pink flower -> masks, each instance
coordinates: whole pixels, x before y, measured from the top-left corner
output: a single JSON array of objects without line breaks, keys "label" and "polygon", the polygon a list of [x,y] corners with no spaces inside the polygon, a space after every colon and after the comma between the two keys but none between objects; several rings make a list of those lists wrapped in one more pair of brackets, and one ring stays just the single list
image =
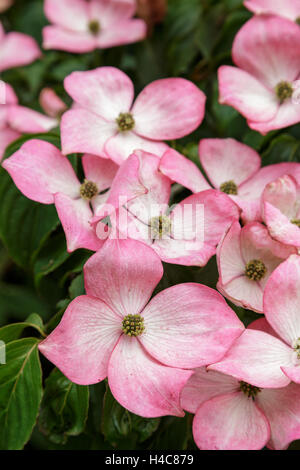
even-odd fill
[{"label": "pink flower", "polygon": [[209,368],[232,375],[238,379],[245,381],[259,387],[274,388],[284,387],[292,381],[300,384],[300,318],[299,314],[300,288],[300,257],[292,254],[286,261],[279,265],[269,278],[264,291],[264,311],[266,319],[258,320],[250,325],[236,341],[230,350],[219,363],[209,366]]},{"label": "pink flower", "polygon": [[299,0],[245,0],[244,2],[244,6],[256,14],[271,14],[280,16],[296,22],[300,17],[300,4]]},{"label": "pink flower", "polygon": [[257,222],[250,223],[241,228],[238,222],[235,222],[224,237],[219,246],[217,252],[217,257],[219,273],[218,289],[225,297],[229,299],[235,304],[259,313],[263,313],[263,293],[268,279],[276,267],[291,254],[296,251],[291,248],[274,241],[270,236],[266,227]]},{"label": "pink flower", "polygon": [[35,40],[30,36],[20,33],[16,32],[12,32],[5,34],[4,30],[0,21],[0,72],[12,68],[22,66],[29,64],[33,62],[41,56],[40,50]]},{"label": "pink flower", "polygon": [[[257,220],[262,221],[261,206],[261,197],[266,185],[275,179],[287,173],[292,173],[300,183],[300,164],[288,162],[271,165],[261,168],[261,160],[258,154],[252,148],[233,139],[202,139],[199,144],[199,153],[201,165],[213,187],[227,193],[242,210],[241,218],[245,222]],[[172,180],[186,187],[195,193],[211,188],[199,169],[197,165],[173,149],[168,149],[162,156],[159,168],[161,172]]]},{"label": "pink flower", "polygon": [[242,332],[244,327],[220,295],[214,290],[203,285],[190,283],[176,285],[159,293],[149,301],[155,287],[163,275],[162,263],[153,250],[141,243],[131,240],[108,240],[100,251],[90,258],[84,268],[86,295],[78,297],[69,305],[59,325],[39,346],[41,352],[63,372],[73,382],[86,385],[99,382],[107,377],[110,388],[115,398],[126,408],[132,412],[145,417],[168,415],[184,416],[179,399],[180,392],[192,373],[187,369],[207,364],[223,356],[232,343]]},{"label": "pink flower", "polygon": [[62,113],[66,111],[67,110],[67,106],[54,91],[50,88],[45,88],[41,91],[40,96],[40,104],[41,106],[48,116],[58,119],[61,117]]},{"label": "pink flower", "polygon": [[236,379],[229,375],[207,370],[203,367],[196,370],[194,374],[188,381],[182,392],[181,401],[182,407],[195,415],[193,423],[193,431],[194,439],[198,447],[203,450],[259,450],[266,445],[271,449],[277,450],[286,449],[292,441],[300,438],[300,385],[290,384],[284,388],[276,389],[259,388],[245,382]]},{"label": "pink flower", "polygon": [[99,239],[89,222],[97,208],[104,203],[108,194],[98,194],[109,188],[118,168],[114,163],[109,160],[91,155],[83,155],[82,160],[85,176],[85,180],[81,185],[67,157],[63,156],[57,148],[51,144],[40,140],[29,140],[17,152],[3,162],[2,166],[6,169],[21,192],[30,199],[45,204],[55,204],[60,219],[66,235],[68,250],[70,252],[78,248],[84,248],[97,251],[102,245],[104,241]]},{"label": "pink flower", "polygon": [[242,27],[235,38],[232,52],[233,60],[237,67],[223,66],[219,69],[219,80],[220,102],[234,107],[247,118],[249,127],[264,134],[271,130],[284,128],[293,124],[300,122],[300,109],[298,97],[300,72],[300,29],[298,25],[284,18],[272,16],[255,16]]},{"label": "pink flower", "polygon": [[53,24],[44,28],[43,33],[43,45],[45,49],[58,49],[76,53],[83,53],[95,50],[100,48],[102,49],[136,42],[144,39],[146,35],[146,25],[144,21],[140,19],[133,19],[136,7],[134,0],[45,0],[45,14],[49,20]]},{"label": "pink flower", "polygon": [[264,220],[272,237],[281,242],[290,245],[300,248],[300,185],[293,176],[288,175],[284,175],[266,186],[262,197],[263,215]]},{"label": "pink flower", "polygon": [[[204,266],[216,251],[216,247],[225,231],[229,228],[233,221],[239,219],[239,211],[237,206],[223,193],[213,190],[208,190],[191,196],[185,199],[173,208],[169,206],[171,187],[171,181],[159,172],[159,157],[137,150],[129,159],[135,158],[139,159],[139,180],[145,188],[144,194],[138,195],[120,207],[108,198],[107,203],[117,208],[116,216],[111,218],[112,224],[121,238],[129,238],[138,240],[151,246],[163,261],[176,264]],[[113,181],[112,190],[117,185],[117,181]],[[99,213],[94,222],[102,218]]]},{"label": "pink flower", "polygon": [[28,108],[19,105],[17,96],[10,85],[4,83],[4,103],[0,105],[0,160],[2,159],[6,148],[9,144],[18,138],[24,133],[33,133],[46,132],[58,125],[57,119],[52,119]]},{"label": "pink flower", "polygon": [[141,149],[161,156],[168,147],[160,141],[180,138],[188,134],[197,128],[203,120],[205,104],[205,95],[190,81],[180,78],[174,78],[158,80],[153,82],[144,88],[133,104],[134,92],[133,84],[129,77],[120,70],[113,67],[103,67],[90,71],[73,73],[65,79],[65,88],[74,100],[81,108],[69,111],[63,115],[61,127],[63,153],[86,152],[101,156],[104,152],[118,164],[125,160],[135,149]]}]

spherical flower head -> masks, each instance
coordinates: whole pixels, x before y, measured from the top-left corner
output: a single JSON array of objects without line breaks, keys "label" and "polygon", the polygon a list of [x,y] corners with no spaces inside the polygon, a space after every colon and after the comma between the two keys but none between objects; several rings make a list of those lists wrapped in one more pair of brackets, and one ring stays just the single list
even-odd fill
[{"label": "spherical flower head", "polygon": [[257,259],[253,259],[246,264],[245,271],[246,276],[251,280],[256,281],[260,281],[266,275],[267,271],[267,269],[263,261]]},{"label": "spherical flower head", "polygon": [[97,20],[91,20],[88,25],[89,31],[95,36],[96,36],[100,33],[101,29],[101,26],[99,21]]},{"label": "spherical flower head", "polygon": [[134,127],[135,125],[135,121],[131,113],[120,113],[117,119],[116,120],[118,127],[121,132],[131,131]]},{"label": "spherical flower head", "polygon": [[144,319],[141,315],[137,314],[136,315],[128,314],[130,315],[126,315],[122,322],[122,330],[125,334],[126,335],[131,336],[135,336],[135,337],[139,336],[144,332],[145,328],[144,323]]},{"label": "spherical flower head", "polygon": [[87,180],[86,179],[82,185],[81,184],[80,190],[80,194],[82,198],[86,200],[90,200],[94,198],[99,192],[97,185],[93,181]]},{"label": "spherical flower head", "polygon": [[292,97],[294,90],[292,84],[286,81],[281,81],[276,85],[275,90],[277,96],[281,104],[285,102],[288,99]]},{"label": "spherical flower head", "polygon": [[221,184],[220,189],[223,192],[230,195],[237,195],[238,193],[238,188],[236,184],[233,180],[231,180]]},{"label": "spherical flower head", "polygon": [[254,400],[256,396],[261,390],[260,388],[252,385],[246,382],[242,381],[240,381],[240,389],[248,398],[252,398]]}]

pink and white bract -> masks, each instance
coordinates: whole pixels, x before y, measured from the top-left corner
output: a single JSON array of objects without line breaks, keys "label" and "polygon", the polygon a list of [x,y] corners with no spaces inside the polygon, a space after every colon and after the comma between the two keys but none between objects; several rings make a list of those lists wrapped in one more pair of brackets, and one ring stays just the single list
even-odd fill
[{"label": "pink and white bract", "polygon": [[133,43],[144,39],[146,35],[146,24],[142,19],[132,19],[136,9],[136,0],[45,0],[45,13],[47,17],[52,24],[44,28],[43,33],[43,45],[45,49],[57,49],[75,53],[86,53],[101,48],[101,49]]},{"label": "pink and white bract", "polygon": [[27,65],[33,62],[41,56],[41,52],[35,40],[30,36],[17,32],[11,32],[6,34],[0,21],[0,72],[16,67]]},{"label": "pink and white bract", "polygon": [[205,95],[190,81],[180,78],[173,78],[157,80],[146,86],[133,103],[134,95],[133,83],[125,73],[115,67],[101,67],[95,70],[84,72],[74,72],[65,79],[65,86],[66,90],[81,109],[73,109],[63,115],[61,124],[62,148],[64,154],[76,152],[87,152],[101,156],[105,154],[119,164],[127,158],[134,150],[139,149],[161,156],[168,147],[160,141],[180,138],[195,130],[201,123],[204,117]]},{"label": "pink and white bract", "polygon": [[296,180],[300,183],[300,163],[287,162],[270,165],[261,168],[261,159],[257,152],[248,146],[234,139],[228,138],[226,139],[201,139],[199,146],[200,162],[212,186],[207,181],[195,163],[171,148],[164,153],[161,159],[159,170],[173,181],[183,185],[195,194],[213,187],[226,193],[242,210],[241,217],[244,223],[255,221],[263,221],[261,206],[261,198],[266,185],[286,174],[292,174]]},{"label": "pink and white bract", "polygon": [[263,313],[263,293],[268,279],[276,267],[290,255],[295,252],[292,247],[288,247],[276,241],[271,238],[266,227],[258,222],[254,222],[247,224],[241,228],[239,222],[234,222],[229,230],[220,243],[217,252],[217,257],[219,273],[218,290],[235,304],[259,313]]},{"label": "pink and white bract", "polygon": [[[171,181],[159,171],[160,158],[141,151],[137,151],[128,158],[139,160],[139,180],[145,187],[144,193],[130,200],[117,210],[116,217],[112,219],[112,223],[120,237],[136,239],[152,247],[163,261],[176,264],[204,266],[216,252],[216,247],[225,232],[235,220],[239,219],[239,210],[235,203],[226,195],[216,190],[207,190],[186,198],[174,207],[169,207],[171,188]],[[108,203],[112,202],[108,199]]]},{"label": "pink and white bract", "polygon": [[29,140],[17,152],[3,162],[2,166],[7,170],[21,192],[30,199],[45,204],[50,204],[54,203],[66,234],[68,251],[72,251],[81,247],[96,251],[102,246],[103,240],[99,239],[89,222],[93,215],[93,210],[96,210],[97,206],[103,204],[108,194],[98,195],[102,191],[109,188],[118,168],[113,162],[90,155],[84,155],[82,159],[86,180],[83,184],[80,183],[68,159],[54,146],[50,143],[38,140]]},{"label": "pink and white bract", "polygon": [[41,106],[48,116],[59,119],[58,118],[68,109],[66,105],[54,91],[50,88],[45,88],[41,91],[39,99],[40,103]]},{"label": "pink and white bract", "polygon": [[266,318],[253,322],[236,341],[230,350],[219,363],[209,366],[209,368],[228,374],[259,387],[272,388],[279,388],[287,386],[292,381],[300,384],[300,333],[299,300],[300,274],[300,257],[292,254],[286,261],[280,264],[270,277],[265,287],[264,298],[264,310]]},{"label": "pink and white bract", "polygon": [[79,384],[91,384],[99,382],[107,377],[110,388],[115,398],[130,411],[145,417],[168,415],[183,416],[180,400],[180,392],[193,371],[183,370],[208,364],[223,356],[233,342],[243,331],[244,327],[235,314],[216,291],[200,284],[179,284],[162,291],[149,301],[154,289],[162,277],[163,269],[160,259],[152,249],[139,242],[131,240],[108,240],[100,251],[90,258],[84,267],[86,295],[78,297],[69,305],[59,325],[39,346],[40,351],[72,381]]},{"label": "pink and white bract", "polygon": [[258,450],[267,445],[271,449],[286,449],[292,441],[300,438],[300,385],[290,384],[286,387],[278,389],[262,389],[236,379],[232,376],[213,371],[209,371],[204,368],[196,369],[194,374],[188,381],[182,392],[181,403],[184,409],[195,414],[193,425],[193,436],[198,447],[203,450]]},{"label": "pink and white bract", "polygon": [[232,51],[233,61],[237,67],[221,66],[219,70],[219,82],[220,102],[234,107],[247,119],[249,127],[263,134],[275,129],[280,129],[300,122],[299,91],[300,65],[300,30],[299,25],[281,17],[269,16],[255,16],[242,27],[235,38]]},{"label": "pink and white bract", "polygon": [[288,19],[294,21],[298,20],[300,17],[300,4],[299,0],[244,0],[244,6],[256,14],[271,14],[280,16]]},{"label": "pink and white bract", "polygon": [[33,133],[46,132],[57,126],[58,122],[57,120],[25,107],[18,104],[18,99],[14,91],[10,85],[4,83],[4,103],[0,105],[0,160],[2,159],[6,148],[9,144],[18,138],[24,133]]},{"label": "pink and white bract", "polygon": [[290,175],[284,175],[273,182],[268,184],[265,189],[262,197],[263,213],[264,220],[272,237],[285,244],[300,248],[300,186],[296,179]]}]

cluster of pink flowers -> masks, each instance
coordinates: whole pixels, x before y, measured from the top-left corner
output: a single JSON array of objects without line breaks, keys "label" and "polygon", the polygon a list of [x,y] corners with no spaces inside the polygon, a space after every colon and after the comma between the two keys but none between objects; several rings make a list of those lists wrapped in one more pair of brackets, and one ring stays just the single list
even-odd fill
[{"label": "cluster of pink flowers", "polygon": [[[68,251],[84,248],[95,252],[84,266],[86,295],[78,297],[70,303],[59,325],[39,346],[40,351],[74,383],[87,385],[107,379],[114,397],[128,410],[144,417],[183,416],[185,410],[194,414],[193,433],[196,444],[203,449],[285,449],[291,441],[300,438],[300,258],[300,163],[281,163],[262,167],[260,157],[255,150],[233,139],[202,139],[199,144],[199,158],[206,178],[196,165],[164,142],[184,137],[197,129],[204,119],[206,96],[195,84],[183,78],[168,78],[152,82],[134,99],[134,85],[125,73],[113,67],[101,67],[90,71],[73,73],[65,79],[65,89],[74,101],[70,110],[51,90],[44,90],[40,98],[47,117],[20,106],[11,87],[6,85],[6,104],[0,107],[0,155],[8,144],[22,133],[44,131],[61,125],[62,150],[43,140],[31,139],[2,163],[21,192],[29,198],[43,204],[54,204],[66,236]],[[300,27],[293,21],[300,16],[300,6],[297,0],[284,2],[249,0],[244,4],[258,14],[248,21],[237,34],[233,47],[233,59],[236,67],[222,66],[219,71],[220,101],[238,109],[247,119],[250,127],[263,133],[300,122],[300,106],[296,101],[297,81],[300,77]],[[145,36],[144,22],[132,18],[136,9],[132,0],[45,0],[46,15],[53,24],[44,29],[44,47],[80,52],[135,41]],[[178,284],[151,296],[163,275],[163,262],[202,267],[215,255],[217,259],[219,278],[216,290],[197,283]],[[246,328],[223,297],[235,304],[264,315]],[[192,194],[174,207],[169,207],[173,182],[190,190]],[[66,155],[80,152],[84,178],[80,182]],[[4,53],[17,38],[0,32]],[[39,53],[26,44],[26,58]]]}]

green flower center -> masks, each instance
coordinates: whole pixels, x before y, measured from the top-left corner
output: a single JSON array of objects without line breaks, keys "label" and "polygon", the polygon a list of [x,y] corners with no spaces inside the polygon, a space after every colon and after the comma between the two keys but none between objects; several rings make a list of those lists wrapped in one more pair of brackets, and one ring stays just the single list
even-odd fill
[{"label": "green flower center", "polygon": [[90,32],[94,35],[98,35],[101,29],[101,28],[100,24],[98,20],[91,20],[88,26]]},{"label": "green flower center", "polygon": [[295,21],[299,26],[300,24],[300,17],[298,17]]},{"label": "green flower center", "polygon": [[131,113],[120,113],[117,119],[116,120],[118,127],[121,132],[129,131],[133,129],[135,125],[135,122],[133,117]]},{"label": "green flower center", "polygon": [[255,397],[261,390],[259,387],[254,386],[242,381],[240,381],[240,390],[248,397],[254,399]]},{"label": "green flower center", "polygon": [[297,358],[300,359],[300,338],[298,338],[295,342],[293,346],[294,350],[297,354]]},{"label": "green flower center", "polygon": [[238,193],[238,188],[234,181],[232,180],[225,182],[220,186],[220,190],[225,193],[231,195],[237,195]]},{"label": "green flower center", "polygon": [[250,280],[257,281],[261,280],[265,275],[267,271],[267,269],[264,263],[260,260],[255,259],[248,262],[245,268],[245,274]]},{"label": "green flower center", "polygon": [[300,229],[300,219],[293,219],[292,218],[291,223],[299,227]]},{"label": "green flower center", "polygon": [[165,235],[166,235],[170,234],[171,228],[171,221],[169,217],[164,215],[160,215],[160,216],[153,217],[150,221],[150,235],[151,239],[160,239]]},{"label": "green flower center", "polygon": [[281,104],[282,103],[292,97],[294,91],[292,86],[289,82],[283,81],[281,81],[276,85],[275,90],[277,96]]},{"label": "green flower center", "polygon": [[144,318],[140,315],[138,314],[134,315],[130,314],[126,316],[125,316],[122,322],[122,329],[125,334],[129,336],[139,336],[144,332],[145,328],[144,323]]},{"label": "green flower center", "polygon": [[82,185],[81,184],[80,191],[80,195],[83,199],[90,200],[95,196],[97,195],[99,191],[97,186],[94,182],[87,180],[86,179]]}]

